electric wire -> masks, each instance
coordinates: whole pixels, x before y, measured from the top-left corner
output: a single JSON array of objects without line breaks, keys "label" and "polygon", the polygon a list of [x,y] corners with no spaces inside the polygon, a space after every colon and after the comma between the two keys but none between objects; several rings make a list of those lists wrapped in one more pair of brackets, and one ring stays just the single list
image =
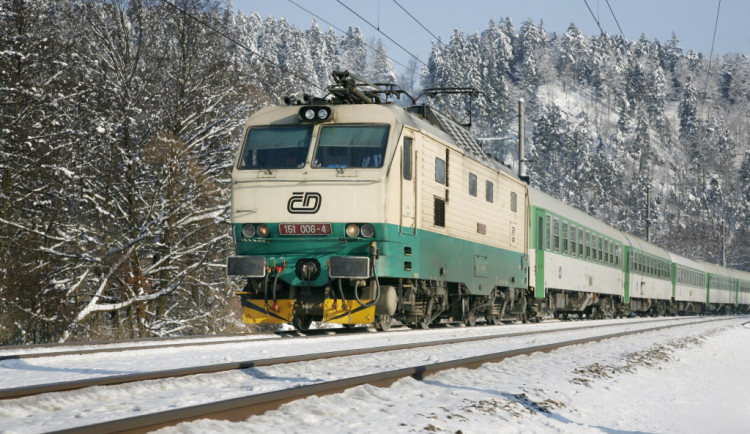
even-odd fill
[{"label": "electric wire", "polygon": [[710,74],[711,72],[712,60],[714,49],[715,39],[717,31],[719,17],[721,4],[721,0],[718,1],[716,16],[714,26],[711,48],[709,58],[709,60],[704,87],[703,97],[701,103],[701,108],[699,109],[699,113],[704,106],[705,108],[705,102],[707,98],[707,90]]},{"label": "electric wire", "polygon": [[420,26],[437,41],[437,42],[445,47],[445,45],[440,39],[440,38],[435,35],[412,14],[401,5],[397,0],[393,0],[394,3],[400,8]]},{"label": "electric wire", "polygon": [[326,89],[295,72],[290,70],[287,68],[263,55],[253,50],[246,45],[216,28],[210,24],[192,14],[185,9],[178,6],[169,0],[161,0],[166,4],[214,32],[230,41],[266,62],[278,68],[282,71],[288,73],[298,79],[322,91],[326,91]]},{"label": "electric wire", "polygon": [[600,24],[600,22],[589,5],[587,0],[584,0],[584,2],[591,15],[600,31],[600,34],[605,34],[605,33]]},{"label": "electric wire", "polygon": [[413,54],[392,38],[359,14],[344,3],[340,0],[337,0],[338,3],[355,15],[374,29],[380,33],[393,43],[419,62],[426,67],[429,66],[423,62],[423,61]]},{"label": "electric wire", "polygon": [[[342,34],[346,34],[347,32],[328,21],[311,11],[292,0],[287,0],[291,3],[326,24],[333,28]],[[404,68],[409,68],[403,64],[389,56],[385,55],[388,59]],[[372,50],[374,51],[378,50],[376,48],[366,42],[365,41],[365,45]]]},{"label": "electric wire", "polygon": [[609,2],[609,0],[606,0],[607,5],[619,30],[624,39],[625,37],[624,33]]}]

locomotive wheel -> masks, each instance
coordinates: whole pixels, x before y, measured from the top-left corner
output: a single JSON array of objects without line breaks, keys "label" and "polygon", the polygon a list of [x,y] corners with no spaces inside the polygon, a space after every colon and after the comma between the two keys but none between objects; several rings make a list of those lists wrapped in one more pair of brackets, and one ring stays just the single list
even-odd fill
[{"label": "locomotive wheel", "polygon": [[387,331],[390,329],[392,322],[392,316],[388,315],[377,315],[374,322],[375,328],[379,331]]},{"label": "locomotive wheel", "polygon": [[303,316],[301,317],[295,316],[292,321],[292,324],[298,331],[305,332],[309,330],[312,323],[312,317],[308,316]]}]

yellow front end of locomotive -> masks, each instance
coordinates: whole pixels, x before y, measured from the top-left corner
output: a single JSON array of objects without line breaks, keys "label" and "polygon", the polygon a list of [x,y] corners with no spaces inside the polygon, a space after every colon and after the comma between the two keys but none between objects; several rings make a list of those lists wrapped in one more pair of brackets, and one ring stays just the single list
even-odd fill
[{"label": "yellow front end of locomotive", "polygon": [[277,300],[276,302],[259,299],[242,299],[243,322],[247,324],[286,324],[292,321],[294,310],[294,300],[290,299]]},{"label": "yellow front end of locomotive", "polygon": [[373,300],[362,300],[364,305],[354,300],[346,300],[344,304],[339,300],[326,299],[324,303],[324,309],[323,320],[324,322],[344,324],[366,324],[373,323],[375,316],[375,306],[366,307]]}]

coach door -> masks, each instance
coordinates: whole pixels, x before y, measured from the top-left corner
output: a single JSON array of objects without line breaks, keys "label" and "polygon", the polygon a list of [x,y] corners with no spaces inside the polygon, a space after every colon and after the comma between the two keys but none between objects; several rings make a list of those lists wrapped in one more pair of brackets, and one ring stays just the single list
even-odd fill
[{"label": "coach door", "polygon": [[416,235],[416,230],[416,166],[415,162],[417,153],[414,148],[414,138],[405,136],[402,141],[401,164],[401,206],[400,233],[404,235]]}]

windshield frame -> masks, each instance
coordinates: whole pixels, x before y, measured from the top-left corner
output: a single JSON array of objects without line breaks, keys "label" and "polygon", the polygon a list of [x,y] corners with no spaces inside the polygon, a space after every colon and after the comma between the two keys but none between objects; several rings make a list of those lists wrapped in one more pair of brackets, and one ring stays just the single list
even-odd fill
[{"label": "windshield frame", "polygon": [[[237,170],[255,170],[271,172],[271,170],[303,169],[307,164],[314,134],[313,125],[292,125],[259,125],[251,126],[245,131],[244,138],[236,166]],[[267,134],[273,130],[283,131],[299,130],[304,133],[298,137],[290,136],[303,144],[302,146],[283,146],[283,143],[275,143],[267,142],[265,147],[249,147],[251,134],[258,133]],[[270,154],[262,157],[257,155],[258,151]],[[276,156],[270,153],[279,150],[284,150]],[[257,159],[253,164],[248,161],[252,158]],[[271,136],[263,138],[267,141]],[[257,154],[252,155],[253,151]]]},{"label": "windshield frame", "polygon": [[[316,142],[312,153],[311,162],[312,169],[334,169],[338,170],[349,169],[380,169],[384,167],[391,132],[391,125],[387,123],[368,124],[356,123],[349,124],[337,123],[320,125],[316,133]],[[337,128],[341,129],[348,128],[352,128],[356,129],[365,128],[376,128],[382,130],[382,143],[378,146],[360,146],[358,143],[353,146],[330,146],[325,144],[321,147],[322,140],[326,140],[326,131],[330,131]],[[331,162],[330,159],[327,163],[324,159],[333,158],[337,161],[341,156],[322,156],[325,161],[319,161],[321,156],[319,154],[323,149],[347,148],[356,152],[350,151],[341,163]],[[351,164],[356,161],[360,164]]]}]

